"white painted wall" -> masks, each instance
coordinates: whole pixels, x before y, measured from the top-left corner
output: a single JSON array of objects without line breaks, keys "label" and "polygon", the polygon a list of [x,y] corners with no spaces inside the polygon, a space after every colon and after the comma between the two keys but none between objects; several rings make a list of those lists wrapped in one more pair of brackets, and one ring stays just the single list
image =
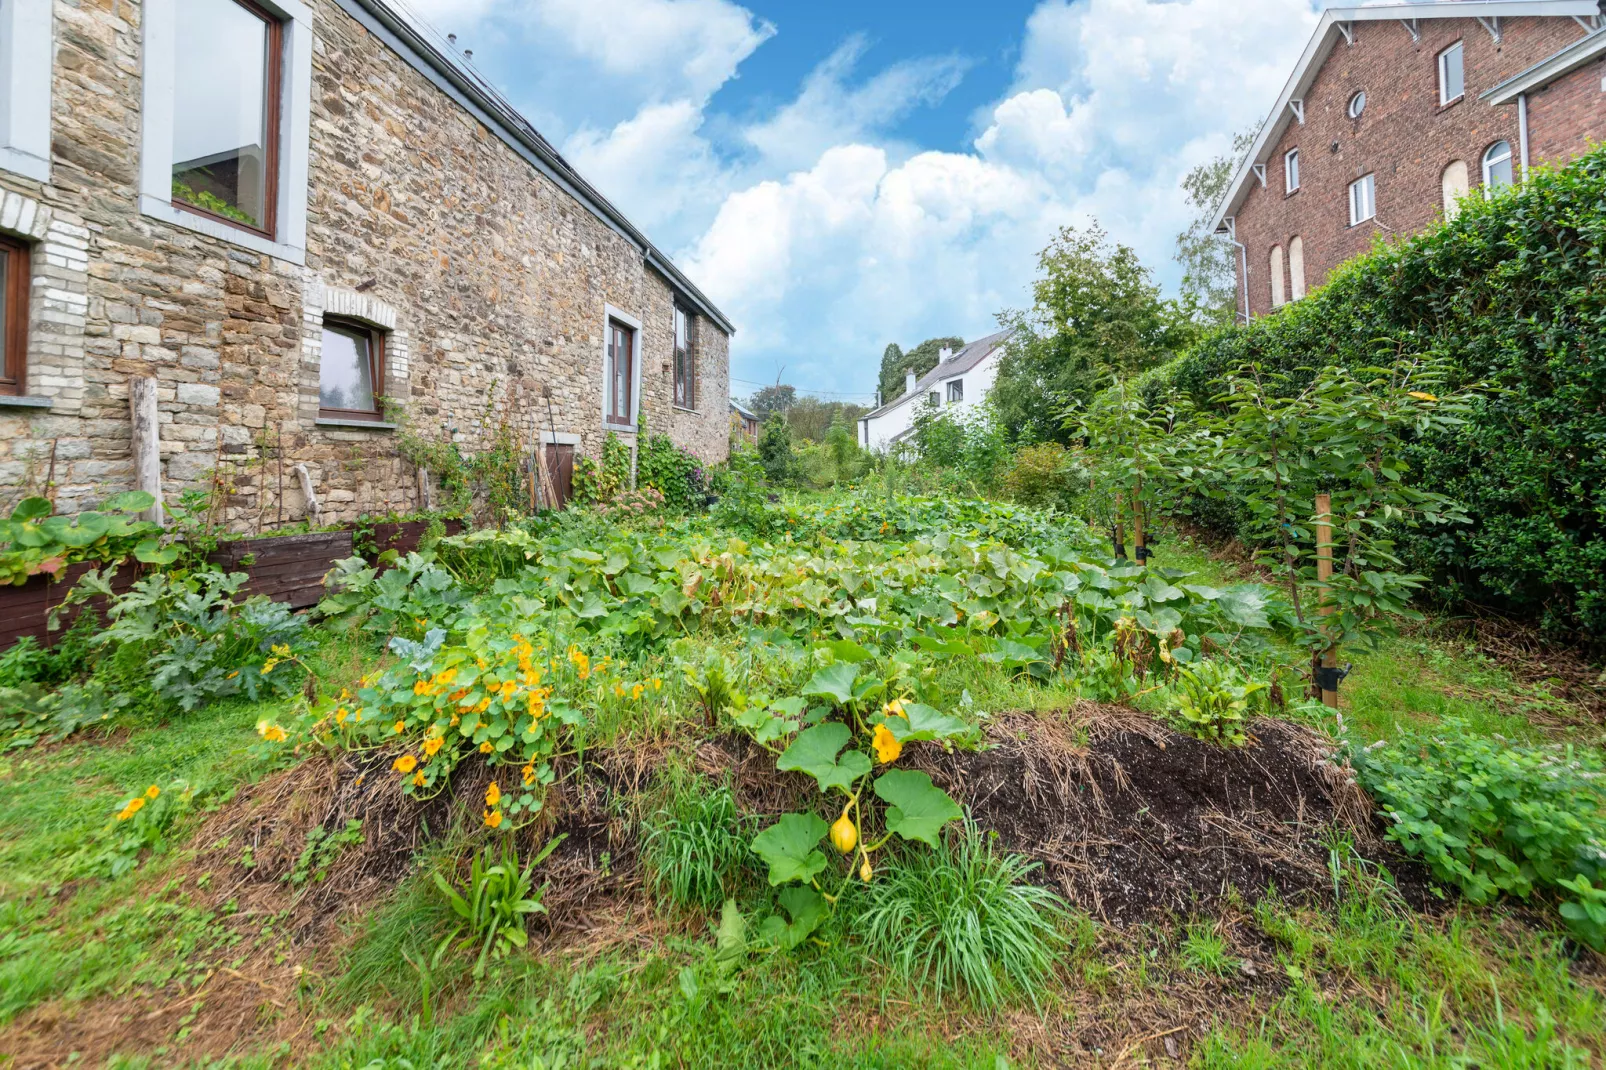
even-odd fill
[{"label": "white painted wall", "polygon": [[[933,389],[937,391],[943,408],[957,417],[965,417],[981,404],[994,385],[1003,351],[999,346],[977,364],[963,373],[939,379],[934,387],[926,387],[912,397],[904,396],[890,409],[872,418],[860,421],[859,438],[861,447],[878,452],[885,451],[894,439],[911,428],[919,406]],[[947,384],[955,379],[963,381],[963,401],[947,402]]]}]

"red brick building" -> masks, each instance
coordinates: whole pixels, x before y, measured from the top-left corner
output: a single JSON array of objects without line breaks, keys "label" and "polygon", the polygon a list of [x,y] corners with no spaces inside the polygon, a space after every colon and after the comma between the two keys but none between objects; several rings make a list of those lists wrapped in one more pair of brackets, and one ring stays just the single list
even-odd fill
[{"label": "red brick building", "polygon": [[1240,316],[1262,315],[1320,285],[1336,266],[1371,247],[1378,238],[1417,232],[1456,207],[1457,199],[1480,187],[1510,184],[1540,161],[1565,161],[1606,136],[1606,34],[1596,0],[1446,0],[1328,9],[1228,190],[1215,222],[1236,244]]}]

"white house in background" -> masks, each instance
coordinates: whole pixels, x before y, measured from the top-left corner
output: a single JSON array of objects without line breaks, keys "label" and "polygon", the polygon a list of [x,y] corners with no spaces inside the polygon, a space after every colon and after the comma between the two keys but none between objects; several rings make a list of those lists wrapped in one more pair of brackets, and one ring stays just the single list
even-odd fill
[{"label": "white house in background", "polygon": [[1008,332],[998,332],[976,340],[956,351],[942,349],[938,365],[917,381],[913,371],[908,373],[904,392],[896,399],[882,405],[859,420],[859,441],[862,448],[882,452],[912,432],[918,407],[929,399],[955,415],[962,416],[981,403],[993,386]]}]

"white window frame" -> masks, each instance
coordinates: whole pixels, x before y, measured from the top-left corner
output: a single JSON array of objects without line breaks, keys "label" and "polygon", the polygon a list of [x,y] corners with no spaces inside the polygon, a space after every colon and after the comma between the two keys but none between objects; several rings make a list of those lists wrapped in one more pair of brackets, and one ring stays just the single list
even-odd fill
[{"label": "white window frame", "polygon": [[[643,327],[640,319],[610,304],[605,304],[600,350],[600,413],[602,429],[624,435],[634,435],[639,425],[641,399]],[[631,409],[629,426],[611,420],[609,415],[608,392],[610,384],[608,346],[609,324],[614,321],[631,329],[632,362]]]},{"label": "white window frame", "polygon": [[1346,106],[1346,115],[1352,119],[1358,119],[1364,111],[1367,101],[1365,89],[1355,91],[1349,99]]},{"label": "white window frame", "polygon": [[1297,191],[1300,187],[1299,162],[1299,151],[1296,147],[1287,151],[1284,158],[1285,176],[1285,193],[1291,193]]},{"label": "white window frame", "polygon": [[[1350,226],[1354,226],[1376,217],[1375,173],[1367,173],[1349,184],[1349,200]],[[1360,203],[1360,195],[1364,190],[1365,204]]]},{"label": "white window frame", "polygon": [[[1440,51],[1437,57],[1439,100],[1440,107],[1449,104],[1465,95],[1464,41],[1457,41]],[[1446,95],[1449,85],[1447,61],[1452,52],[1458,56],[1461,76],[1461,91],[1453,95]]]},{"label": "white window frame", "polygon": [[44,183],[50,180],[50,134],[52,43],[52,0],[0,0],[0,169]]},{"label": "white window frame", "polygon": [[140,210],[146,216],[298,265],[305,265],[311,94],[312,12],[301,0],[258,0],[261,6],[282,20],[284,46],[275,237],[269,238],[187,210],[172,203],[172,154],[175,102],[176,0],[144,0],[143,95]]},{"label": "white window frame", "polygon": [[945,387],[945,404],[963,403],[964,399],[963,394],[963,377],[947,380]]},{"label": "white window frame", "polygon": [[[1481,157],[1481,169],[1483,194],[1486,199],[1491,198],[1499,187],[1491,181],[1491,163],[1505,162],[1511,174],[1511,180],[1505,185],[1513,185],[1516,181],[1515,157],[1510,142],[1501,138],[1487,146]],[[1503,160],[1499,158],[1491,160],[1491,154],[1497,145],[1505,145]]]}]

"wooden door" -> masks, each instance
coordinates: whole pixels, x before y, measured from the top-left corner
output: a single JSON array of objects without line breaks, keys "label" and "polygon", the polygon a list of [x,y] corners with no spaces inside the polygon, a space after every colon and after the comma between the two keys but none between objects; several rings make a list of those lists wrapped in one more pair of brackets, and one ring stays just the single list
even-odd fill
[{"label": "wooden door", "polygon": [[557,500],[553,503],[553,508],[564,509],[572,496],[572,487],[574,467],[574,453],[575,447],[571,444],[546,444],[545,462],[552,479]]}]

